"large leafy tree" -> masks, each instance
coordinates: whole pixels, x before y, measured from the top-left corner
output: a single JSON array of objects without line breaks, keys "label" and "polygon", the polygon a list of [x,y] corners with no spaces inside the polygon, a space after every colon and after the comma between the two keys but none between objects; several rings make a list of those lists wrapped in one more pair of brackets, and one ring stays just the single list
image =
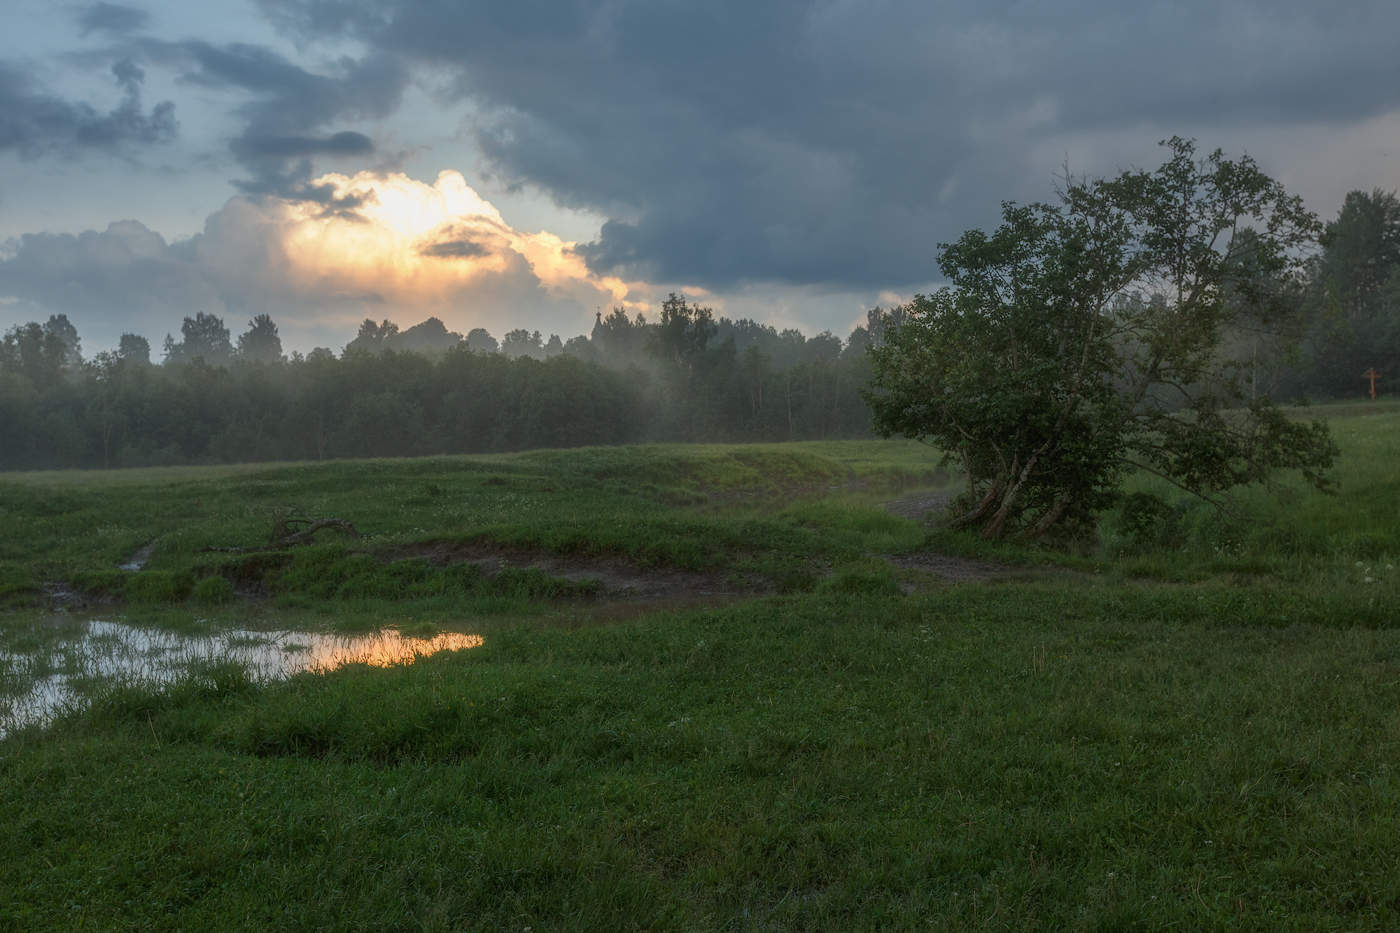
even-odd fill
[{"label": "large leafy tree", "polygon": [[1247,157],[1229,161],[1218,151],[1199,158],[1191,140],[1167,140],[1168,160],[1154,171],[1129,171],[1113,179],[1067,180],[1058,204],[1004,205],[1002,225],[990,234],[974,229],[943,249],[939,266],[951,285],[906,307],[904,322],[885,331],[883,344],[872,349],[874,380],[869,398],[878,430],[929,440],[961,461],[970,485],[954,524],[978,528],[988,538],[1082,532],[1112,499],[1125,470],[1142,468],[1202,496],[1268,477],[1277,468],[1294,467],[1320,486],[1336,451],[1324,424],[1293,422],[1247,384],[1241,365],[1221,349],[1221,333],[1241,319],[1263,320],[1290,311],[1307,249],[1319,229],[1315,217]]}]

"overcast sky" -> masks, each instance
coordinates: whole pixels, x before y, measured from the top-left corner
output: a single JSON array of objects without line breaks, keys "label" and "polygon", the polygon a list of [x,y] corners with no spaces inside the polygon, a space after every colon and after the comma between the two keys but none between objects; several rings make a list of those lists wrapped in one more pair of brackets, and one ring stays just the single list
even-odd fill
[{"label": "overcast sky", "polygon": [[437,314],[453,329],[526,327],[567,337],[589,330],[596,309],[654,309],[668,290],[683,291],[727,314],[844,336],[865,310],[935,285],[937,243],[996,222],[1001,201],[1048,199],[1065,164],[1078,175],[1157,165],[1159,139],[1176,134],[1255,159],[1325,218],[1334,217],[1349,189],[1400,188],[1400,2],[1237,0],[1002,2],[995,0],[688,0],[285,0],[125,4],[6,0],[0,19],[0,329],[62,311],[79,327],[87,353],[113,345],[124,330],[159,341],[197,310],[219,313],[236,335],[254,313],[272,313],[289,348],[342,347],[366,315],[408,325]]}]

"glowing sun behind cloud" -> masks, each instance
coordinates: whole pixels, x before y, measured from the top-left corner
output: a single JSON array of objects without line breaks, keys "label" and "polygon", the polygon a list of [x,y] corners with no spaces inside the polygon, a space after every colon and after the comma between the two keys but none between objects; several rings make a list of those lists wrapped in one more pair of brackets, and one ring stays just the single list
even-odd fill
[{"label": "glowing sun behind cloud", "polygon": [[633,305],[628,296],[645,287],[591,274],[571,243],[549,232],[526,233],[513,229],[493,206],[468,185],[460,172],[443,170],[431,186],[399,173],[327,174],[316,180],[331,190],[337,203],[352,205],[345,210],[327,211],[322,204],[286,203],[281,242],[291,278],[309,293],[371,298],[386,305],[417,309],[459,306],[463,296],[491,285],[491,279],[522,281],[556,299],[571,300],[587,310],[600,305]]}]

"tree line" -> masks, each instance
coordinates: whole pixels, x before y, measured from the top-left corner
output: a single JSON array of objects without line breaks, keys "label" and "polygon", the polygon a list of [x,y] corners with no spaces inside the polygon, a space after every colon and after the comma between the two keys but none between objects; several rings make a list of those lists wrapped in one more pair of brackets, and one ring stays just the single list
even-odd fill
[{"label": "tree line", "polygon": [[[731,320],[673,294],[653,319],[618,309],[599,315],[590,333],[565,340],[518,327],[497,338],[482,328],[456,334],[435,317],[403,330],[392,322],[366,320],[339,354],[325,348],[286,354],[272,316],[258,313],[235,338],[219,316],[200,312],[183,320],[179,337],[166,335],[158,362],[146,337],[124,333],[115,349],[84,358],[77,329],[61,314],[11,327],[0,341],[0,469],[123,466],[501,451],[535,447],[663,441],[765,441],[865,436],[873,429],[864,395],[872,367],[867,350],[928,301],[873,311],[843,340],[827,331],[812,337],[748,320]],[[1248,305],[1268,295],[1268,315],[1231,314],[1218,333],[1218,353],[1239,368],[1246,396],[1278,399],[1360,397],[1367,369],[1381,373],[1379,389],[1393,391],[1400,374],[1400,202],[1392,191],[1350,192],[1336,218],[1321,227],[1318,247],[1291,276],[1235,276],[1231,300]],[[987,386],[1030,382],[1003,362],[988,368]]]},{"label": "tree line", "polygon": [[566,341],[517,328],[498,341],[482,328],[460,336],[434,317],[401,331],[393,322],[367,320],[339,355],[326,348],[285,355],[276,324],[268,314],[256,315],[236,339],[219,316],[202,312],[184,319],[179,338],[166,336],[161,361],[153,361],[149,340],[125,333],[115,349],[84,357],[78,332],[64,314],[10,328],[0,343],[0,469],[82,468],[466,453],[654,441],[758,441],[863,436],[870,432],[869,412],[860,394],[869,376],[864,348],[898,313],[875,309],[845,342],[827,332],[813,337],[748,321],[715,317],[713,311],[674,294],[662,303],[656,320],[618,310],[598,317],[591,334]]}]

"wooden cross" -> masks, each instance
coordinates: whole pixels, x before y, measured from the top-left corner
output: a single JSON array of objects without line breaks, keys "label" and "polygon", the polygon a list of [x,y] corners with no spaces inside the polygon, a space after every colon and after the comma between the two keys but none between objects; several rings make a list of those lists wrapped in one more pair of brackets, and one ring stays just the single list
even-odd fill
[{"label": "wooden cross", "polygon": [[1376,396],[1375,381],[1381,374],[1377,372],[1372,367],[1360,375],[1364,378],[1368,378],[1370,385],[1370,398],[1375,400]]}]

